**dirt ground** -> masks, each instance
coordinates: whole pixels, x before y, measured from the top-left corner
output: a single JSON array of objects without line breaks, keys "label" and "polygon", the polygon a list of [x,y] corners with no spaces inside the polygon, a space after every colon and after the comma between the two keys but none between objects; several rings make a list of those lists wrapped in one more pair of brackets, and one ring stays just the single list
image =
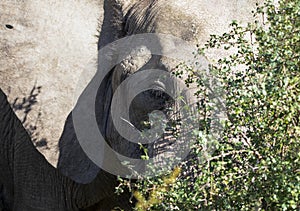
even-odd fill
[{"label": "dirt ground", "polygon": [[66,0],[62,1],[18,0],[1,0],[0,6],[0,86],[7,94],[11,103],[16,102],[14,107],[20,119],[23,120],[28,130],[33,133],[34,141],[39,150],[45,155],[52,165],[56,165],[57,155],[57,141],[61,134],[63,125],[67,115],[71,111],[74,98],[74,90],[79,77],[83,72],[89,63],[96,63],[97,49],[97,34],[98,24],[102,18],[102,5],[101,1],[91,0]]},{"label": "dirt ground", "polygon": [[[52,165],[56,165],[58,153],[57,144],[63,128],[64,122],[76,99],[75,91],[80,77],[93,71],[96,65],[97,51],[97,38],[99,26],[103,17],[102,0],[66,0],[62,1],[54,0],[50,1],[42,0],[1,0],[0,6],[0,87],[8,94],[9,100],[27,129],[31,133],[34,143]],[[199,43],[203,44],[212,33],[216,34],[223,33],[228,28],[228,24],[234,19],[244,22],[251,18],[251,10],[255,7],[256,0],[182,0],[173,2],[180,7],[184,7],[187,12],[200,19],[203,26]],[[223,52],[211,52],[210,57],[220,56]]]}]

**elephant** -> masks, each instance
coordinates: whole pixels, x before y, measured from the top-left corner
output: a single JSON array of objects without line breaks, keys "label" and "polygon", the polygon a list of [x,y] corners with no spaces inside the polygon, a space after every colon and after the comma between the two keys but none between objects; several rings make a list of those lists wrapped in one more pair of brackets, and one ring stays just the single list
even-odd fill
[{"label": "elephant", "polygon": [[[91,160],[83,150],[79,142],[74,125],[73,113],[77,106],[71,111],[65,123],[63,132],[59,141],[59,159],[57,169],[51,166],[46,160],[35,148],[31,142],[29,136],[9,105],[4,93],[0,91],[0,199],[0,210],[106,210],[110,210],[115,207],[119,207],[124,210],[131,210],[134,204],[128,191],[119,195],[115,194],[115,188],[118,184],[117,176],[102,169]],[[192,16],[180,10],[172,1],[160,0],[104,0],[104,18],[98,44],[99,50],[119,39],[133,35],[148,33],[158,33],[171,34],[186,41],[196,41],[198,34],[201,30],[201,24]],[[176,64],[171,59],[156,55],[151,55],[134,58],[129,53],[127,58],[115,65],[105,77],[98,89],[95,101],[96,107],[95,111],[98,127],[109,145],[115,150],[130,157],[138,158],[144,153],[139,144],[129,142],[119,134],[114,125],[110,111],[113,95],[121,83],[131,75],[149,68],[160,69],[166,72],[171,72]],[[174,114],[166,111],[170,107],[176,108],[176,104],[168,95],[156,90],[149,90],[135,97],[130,108],[130,120],[133,125],[140,130],[147,128],[142,122],[149,121],[149,113],[154,110],[163,111],[170,119]],[[149,156],[153,157],[163,151],[165,146],[174,141],[165,136],[155,143],[147,145]],[[163,49],[165,44],[158,41],[158,45]],[[118,57],[118,48],[113,53]],[[97,71],[101,70],[100,62]],[[83,96],[89,85],[79,99]]]},{"label": "elephant", "polygon": [[[99,52],[108,45],[120,39],[135,35],[147,33],[156,34],[154,33],[169,34],[188,42],[196,43],[201,31],[201,26],[200,21],[196,18],[179,9],[174,3],[176,1],[156,0],[131,0],[129,1],[104,1],[104,18],[101,33],[99,38],[98,47]],[[129,157],[138,158],[143,155],[143,151],[138,144],[129,142],[119,134],[113,122],[111,114],[111,106],[113,96],[120,84],[130,76],[148,69],[159,69],[169,73],[174,69],[178,62],[164,56],[155,55],[135,57],[129,54],[131,49],[128,49],[128,56],[113,67],[105,77],[98,89],[95,101],[97,125],[109,146],[118,152]],[[100,177],[98,173],[104,171],[89,158],[84,151],[79,143],[74,124],[74,111],[77,105],[69,115],[66,121],[62,135],[59,141],[59,155],[58,168],[60,172],[75,181],[81,183],[89,183]],[[175,108],[176,104],[168,95],[158,91],[149,90],[138,95],[132,102],[130,106],[130,123],[140,130],[148,127],[139,123],[149,121],[149,114],[154,110],[162,111],[170,119],[173,113],[168,113],[166,109],[170,107]],[[153,157],[164,151],[164,146],[173,141],[167,138],[163,138],[152,144],[146,145],[149,156]],[[113,49],[112,55],[119,57],[119,49]],[[159,43],[160,48],[164,48],[164,43]],[[98,65],[98,71],[101,71],[101,62]],[[102,210],[100,202],[98,210]],[[124,98],[128,97],[125,90]],[[129,201],[130,196],[128,196],[127,201]]]},{"label": "elephant", "polygon": [[[98,50],[109,44],[119,39],[133,35],[147,33],[155,33],[170,34],[183,40],[196,42],[200,32],[201,26],[198,20],[194,17],[183,12],[173,5],[173,2],[163,0],[115,1],[104,1],[104,18],[101,32],[98,44]],[[138,146],[129,145],[121,146],[124,139],[117,133],[112,121],[110,114],[110,104],[114,93],[118,87],[127,77],[145,69],[157,68],[169,72],[175,67],[177,63],[166,57],[156,55],[134,58],[129,54],[127,58],[122,61],[113,68],[102,82],[98,90],[96,102],[97,107],[96,114],[99,128],[111,146],[131,156],[137,157],[140,156]],[[99,167],[92,162],[85,154],[78,143],[73,123],[72,111],[67,118],[62,135],[59,142],[59,147],[60,153],[58,167],[62,173],[79,182],[87,183],[93,180],[99,171]],[[168,96],[161,93],[154,93],[150,91],[142,95],[139,95],[131,105],[131,112],[132,116],[136,116],[136,120],[131,120],[133,124],[141,130],[142,126],[137,124],[148,118],[147,114],[154,110],[164,110],[167,104],[170,100]],[[118,56],[118,49],[113,53]],[[98,71],[101,71],[101,64],[99,64]],[[158,44],[163,48],[164,43]],[[160,95],[156,98],[152,95]],[[174,30],[176,28],[181,30]]]}]

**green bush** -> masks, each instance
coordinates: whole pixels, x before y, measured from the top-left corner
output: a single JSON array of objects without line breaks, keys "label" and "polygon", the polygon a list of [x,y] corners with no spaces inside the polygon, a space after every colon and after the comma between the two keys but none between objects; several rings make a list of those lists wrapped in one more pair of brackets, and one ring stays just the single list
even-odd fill
[{"label": "green bush", "polygon": [[[224,123],[224,131],[214,153],[204,163],[196,162],[189,162],[181,166],[182,172],[178,179],[169,187],[169,191],[162,192],[160,196],[163,200],[148,207],[147,210],[300,210],[300,75],[299,71],[300,61],[300,2],[296,0],[281,0],[277,6],[271,1],[267,1],[253,13],[256,21],[242,27],[234,20],[230,26],[230,31],[220,36],[212,35],[204,48],[199,48],[198,55],[204,55],[207,50],[214,48],[234,49],[229,57],[220,59],[212,64],[210,68],[220,81],[226,97],[226,107],[227,119]],[[153,179],[145,179],[133,185],[140,195],[147,196],[154,189],[164,183],[162,177]],[[199,95],[203,103],[203,93],[207,89],[191,67],[180,65],[189,75],[188,83],[198,83]],[[203,139],[199,137],[194,147],[194,154],[202,153],[202,147]],[[205,100],[199,111],[209,110],[209,103]],[[209,125],[209,117],[204,119],[204,125]]]}]

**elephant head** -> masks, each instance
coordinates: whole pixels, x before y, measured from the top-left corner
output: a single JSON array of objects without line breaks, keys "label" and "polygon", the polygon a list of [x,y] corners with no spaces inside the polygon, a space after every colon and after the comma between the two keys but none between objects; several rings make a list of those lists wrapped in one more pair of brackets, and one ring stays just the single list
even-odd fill
[{"label": "elephant head", "polygon": [[[84,95],[88,95],[90,91],[96,88],[97,93],[94,100],[90,105],[95,107],[96,125],[110,147],[117,152],[125,156],[139,159],[144,152],[139,144],[130,142],[122,136],[116,126],[112,116],[113,101],[113,97],[122,83],[132,76],[139,74],[145,80],[150,80],[147,77],[147,70],[152,69],[160,70],[162,72],[171,73],[180,61],[164,56],[164,51],[167,51],[170,45],[176,46],[176,41],[170,41],[174,43],[167,43],[156,35],[160,34],[171,35],[179,40],[195,43],[201,31],[201,23],[182,8],[176,6],[177,1],[155,0],[129,1],[105,1],[104,6],[105,16],[98,44],[99,48],[99,56],[98,73],[87,87],[81,96],[78,102],[85,99]],[[132,90],[132,84],[128,84],[122,87],[120,91],[121,101],[119,108],[123,106],[129,108],[129,115],[125,118],[120,117],[123,127],[125,131],[132,127],[141,131],[149,129],[148,123],[152,116],[155,119],[156,114],[164,114],[167,120],[166,127],[174,123],[179,117],[176,112],[178,112],[178,105],[170,95],[164,92],[167,84],[163,80],[153,84],[153,89],[142,92],[133,98],[131,102],[127,102]],[[89,158],[83,150],[78,141],[78,136],[74,127],[74,119],[72,115],[76,109],[83,111],[83,107],[79,108],[78,103],[67,119],[64,130],[59,143],[60,153],[58,167],[64,174],[78,182],[85,183],[91,182],[102,170],[93,162]],[[164,152],[175,140],[174,136],[165,131],[155,142],[145,145],[148,151],[148,155],[152,157]],[[151,47],[143,45],[143,38],[139,41],[135,40],[131,37],[132,46],[128,50],[125,45],[121,50],[115,42],[133,35],[142,35],[148,32],[154,40],[156,47],[161,53],[157,55],[151,51]],[[112,47],[109,50],[109,65],[113,64],[108,74],[102,75],[105,64],[101,63],[101,54],[108,44]],[[98,76],[103,77],[98,87],[93,85],[93,81],[96,81]],[[118,160],[118,156],[113,156],[103,162],[113,163],[110,159]],[[167,86],[178,86],[178,84],[172,83]],[[108,152],[99,152],[99,154],[104,153]]]}]

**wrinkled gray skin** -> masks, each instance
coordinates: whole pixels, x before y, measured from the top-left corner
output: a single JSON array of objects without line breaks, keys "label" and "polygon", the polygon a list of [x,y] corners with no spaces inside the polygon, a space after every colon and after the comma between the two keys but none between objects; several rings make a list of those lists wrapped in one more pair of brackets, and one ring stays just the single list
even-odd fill
[{"label": "wrinkled gray skin", "polygon": [[[145,0],[134,3],[131,2],[123,5],[112,1],[106,1],[104,6],[105,12],[104,21],[99,42],[99,49],[108,44],[121,38],[135,34],[146,33],[159,33],[170,34],[186,41],[195,41],[198,31],[201,30],[199,24],[194,17],[190,17],[171,5],[171,1],[162,1]],[[129,56],[128,59],[124,60],[111,71],[102,83],[98,91],[96,102],[96,111],[98,126],[102,134],[113,149],[126,156],[136,158],[140,158],[142,153],[138,145],[129,142],[119,135],[112,122],[110,111],[110,105],[114,91],[127,77],[138,71],[142,71],[145,69],[158,69],[170,72],[175,66],[176,62],[162,56],[153,55],[149,57],[143,56],[138,58]],[[79,144],[74,131],[72,117],[70,113],[66,122],[64,130],[59,143],[60,154],[58,166],[62,173],[67,176],[78,182],[88,183],[99,177],[98,173],[103,171],[91,161],[82,150]],[[140,130],[146,129],[138,123],[149,120],[147,114],[154,110],[159,110],[164,111],[167,116],[173,115],[165,112],[165,108],[171,104],[169,97],[161,93],[148,91],[137,96],[132,103],[130,109],[130,122]],[[152,145],[148,146],[150,156],[154,156],[163,152],[163,143],[169,140],[159,140]],[[125,95],[131,91],[126,89]],[[165,43],[160,43],[162,49]],[[101,63],[98,68],[101,69]],[[115,53],[117,54],[117,48]]]},{"label": "wrinkled gray skin", "polygon": [[[76,137],[72,119],[72,112],[68,117],[59,144],[60,155],[58,165],[58,170],[52,167],[34,147],[31,142],[27,133],[7,103],[5,95],[0,92],[0,169],[0,207],[5,207],[9,210],[77,210],[84,208],[88,210],[110,210],[116,206],[126,210],[130,210],[129,196],[128,192],[118,197],[114,193],[117,182],[116,177],[102,170],[91,161],[82,150]],[[191,41],[197,37],[196,29],[199,25],[192,17],[180,12],[179,8],[174,8],[170,1],[160,0],[118,1],[106,0],[104,4],[104,20],[99,41],[99,49],[116,40],[129,35],[143,33],[160,33],[171,34],[184,40]],[[127,142],[117,133],[113,125],[110,114],[110,104],[113,93],[122,81],[130,75],[148,68],[154,68],[169,71],[174,67],[174,61],[160,56],[133,58],[129,57],[111,71],[99,88],[96,101],[96,113],[100,131],[113,149],[130,157],[139,158],[142,153],[138,145]],[[145,129],[139,122],[148,120],[147,114],[153,110],[165,111],[166,105],[172,103],[169,98],[161,93],[154,93],[150,91],[140,95],[132,102],[131,111],[131,121],[138,129]],[[152,156],[163,151],[162,142],[157,142],[148,147]],[[160,43],[163,49],[165,43]]]},{"label": "wrinkled gray skin", "polygon": [[[158,0],[143,0],[123,5],[112,1],[106,1],[104,6],[105,14],[103,26],[99,42],[99,48],[121,38],[135,34],[146,33],[162,33],[172,35],[187,41],[196,41],[197,33],[200,29],[199,24],[194,17],[190,17],[171,5],[170,1]],[[117,151],[124,153],[128,156],[139,157],[138,150],[139,146],[131,145],[118,134],[115,129],[112,122],[110,112],[110,105],[113,93],[122,82],[129,76],[138,71],[142,71],[145,69],[158,69],[170,72],[178,62],[162,56],[144,56],[137,58],[130,55],[113,69],[102,83],[98,91],[96,102],[96,106],[97,119],[99,128],[109,144]],[[87,183],[94,179],[100,169],[90,161],[81,149],[76,138],[73,126],[72,115],[70,114],[67,119],[63,133],[60,140],[60,154],[58,168],[66,175],[77,181]],[[139,95],[135,99],[132,103],[130,109],[130,117],[131,123],[141,130],[144,129],[139,123],[148,119],[147,114],[154,110],[164,110],[167,104],[170,103],[168,96],[162,94],[149,91]],[[162,49],[165,43],[160,43]],[[101,69],[101,63],[98,68]],[[130,92],[129,89],[124,92]]]},{"label": "wrinkled gray skin", "polygon": [[0,210],[32,211],[37,210],[77,210],[88,207],[100,201],[105,196],[112,195],[115,184],[110,175],[103,172],[99,172],[99,179],[93,180],[90,184],[86,185],[77,183],[62,175],[58,170],[51,166],[41,154],[37,151],[32,143],[28,134],[21,123],[12,110],[4,94],[0,88],[0,167]]}]

